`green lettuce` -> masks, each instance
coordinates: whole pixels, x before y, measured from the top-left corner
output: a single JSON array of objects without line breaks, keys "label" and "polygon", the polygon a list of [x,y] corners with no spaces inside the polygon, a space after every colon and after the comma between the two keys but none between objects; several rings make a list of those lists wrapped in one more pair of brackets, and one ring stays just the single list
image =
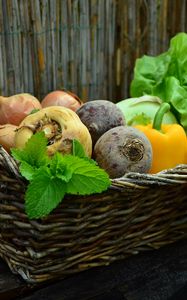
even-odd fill
[{"label": "green lettuce", "polygon": [[143,95],[150,95],[157,96],[164,102],[170,103],[172,112],[174,113],[176,117],[179,122],[184,128],[187,134],[187,34],[183,32],[179,33],[171,39],[169,49],[165,52],[155,57],[146,55],[136,60],[133,79],[130,86],[130,93],[131,97],[139,97]]}]

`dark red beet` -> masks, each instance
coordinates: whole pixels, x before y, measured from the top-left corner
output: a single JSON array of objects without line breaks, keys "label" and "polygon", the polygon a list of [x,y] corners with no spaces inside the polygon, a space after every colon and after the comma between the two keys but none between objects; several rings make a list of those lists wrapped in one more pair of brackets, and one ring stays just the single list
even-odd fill
[{"label": "dark red beet", "polygon": [[144,134],[137,129],[129,126],[120,126],[109,130],[100,137],[95,145],[94,150],[94,158],[97,162],[100,167],[104,169],[108,173],[111,178],[117,178],[122,176],[128,172],[133,172],[146,173],[150,170],[152,162],[152,148],[150,142]]},{"label": "dark red beet", "polygon": [[81,120],[85,125],[88,129],[91,135],[93,144],[94,145],[101,135],[110,129],[115,127],[118,126],[125,125],[125,121],[124,116],[120,109],[113,103],[107,100],[95,100],[84,103],[76,112]]}]

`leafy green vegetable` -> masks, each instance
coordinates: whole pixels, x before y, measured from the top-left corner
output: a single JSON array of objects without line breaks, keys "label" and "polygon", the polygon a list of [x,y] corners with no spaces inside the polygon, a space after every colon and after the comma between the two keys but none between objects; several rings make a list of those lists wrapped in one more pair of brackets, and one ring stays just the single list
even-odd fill
[{"label": "leafy green vegetable", "polygon": [[143,112],[141,113],[136,115],[132,118],[129,120],[128,125],[130,126],[139,125],[139,124],[143,125],[147,125],[152,123],[152,119],[144,113]]},{"label": "leafy green vegetable", "polygon": [[134,71],[134,77],[131,83],[130,89],[130,93],[132,97],[138,97],[146,94],[151,95],[157,96],[162,99],[163,102],[167,102],[171,103],[172,111],[187,133],[187,54],[187,34],[182,32],[177,34],[176,36],[171,39],[169,50],[155,57],[148,56],[144,55],[143,57],[136,60]]},{"label": "leafy green vegetable", "polygon": [[73,155],[61,155],[60,153],[56,152],[52,158],[49,158],[47,154],[47,140],[44,133],[40,132],[32,136],[27,143],[24,149],[12,149],[12,154],[14,158],[20,162],[20,172],[29,182],[25,195],[26,207],[26,212],[29,218],[41,218],[49,214],[63,199],[66,193],[73,194],[88,195],[94,193],[99,193],[105,190],[109,187],[111,182],[107,173],[96,165],[94,161],[87,157],[81,144],[75,140],[73,142]]},{"label": "leafy green vegetable", "polygon": [[[133,126],[138,124],[145,125],[152,123],[154,119],[155,115],[159,108],[162,103],[161,99],[156,96],[144,95],[144,96],[122,100],[117,103],[116,104],[119,109],[123,112],[126,121],[126,125]],[[170,111],[165,114],[163,119],[163,123],[168,124],[177,123],[177,121],[174,115],[173,115]]]}]

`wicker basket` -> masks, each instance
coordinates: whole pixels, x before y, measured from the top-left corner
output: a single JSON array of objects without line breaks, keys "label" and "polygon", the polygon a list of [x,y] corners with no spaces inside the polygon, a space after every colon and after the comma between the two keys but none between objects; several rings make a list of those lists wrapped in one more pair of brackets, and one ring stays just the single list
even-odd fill
[{"label": "wicker basket", "polygon": [[6,261],[13,272],[19,274],[27,281],[35,283],[62,277],[93,267],[109,264],[114,261],[142,251],[158,248],[187,236],[187,165],[181,165],[173,169],[154,175],[131,173],[126,174],[123,178],[113,180],[110,189],[104,193],[81,197],[76,196],[66,197],[56,210],[47,217],[41,220],[28,220],[24,210],[24,192],[26,185],[20,176],[15,162],[2,147],[0,153],[0,256]]}]

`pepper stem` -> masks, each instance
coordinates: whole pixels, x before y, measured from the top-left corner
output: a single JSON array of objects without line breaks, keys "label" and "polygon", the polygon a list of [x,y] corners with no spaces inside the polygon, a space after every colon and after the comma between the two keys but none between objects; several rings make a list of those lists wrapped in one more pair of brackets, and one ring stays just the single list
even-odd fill
[{"label": "pepper stem", "polygon": [[163,118],[165,114],[166,113],[170,110],[170,106],[169,103],[162,103],[160,107],[156,113],[153,121],[153,125],[152,128],[158,130],[158,131],[161,130],[161,126],[162,124]]}]

